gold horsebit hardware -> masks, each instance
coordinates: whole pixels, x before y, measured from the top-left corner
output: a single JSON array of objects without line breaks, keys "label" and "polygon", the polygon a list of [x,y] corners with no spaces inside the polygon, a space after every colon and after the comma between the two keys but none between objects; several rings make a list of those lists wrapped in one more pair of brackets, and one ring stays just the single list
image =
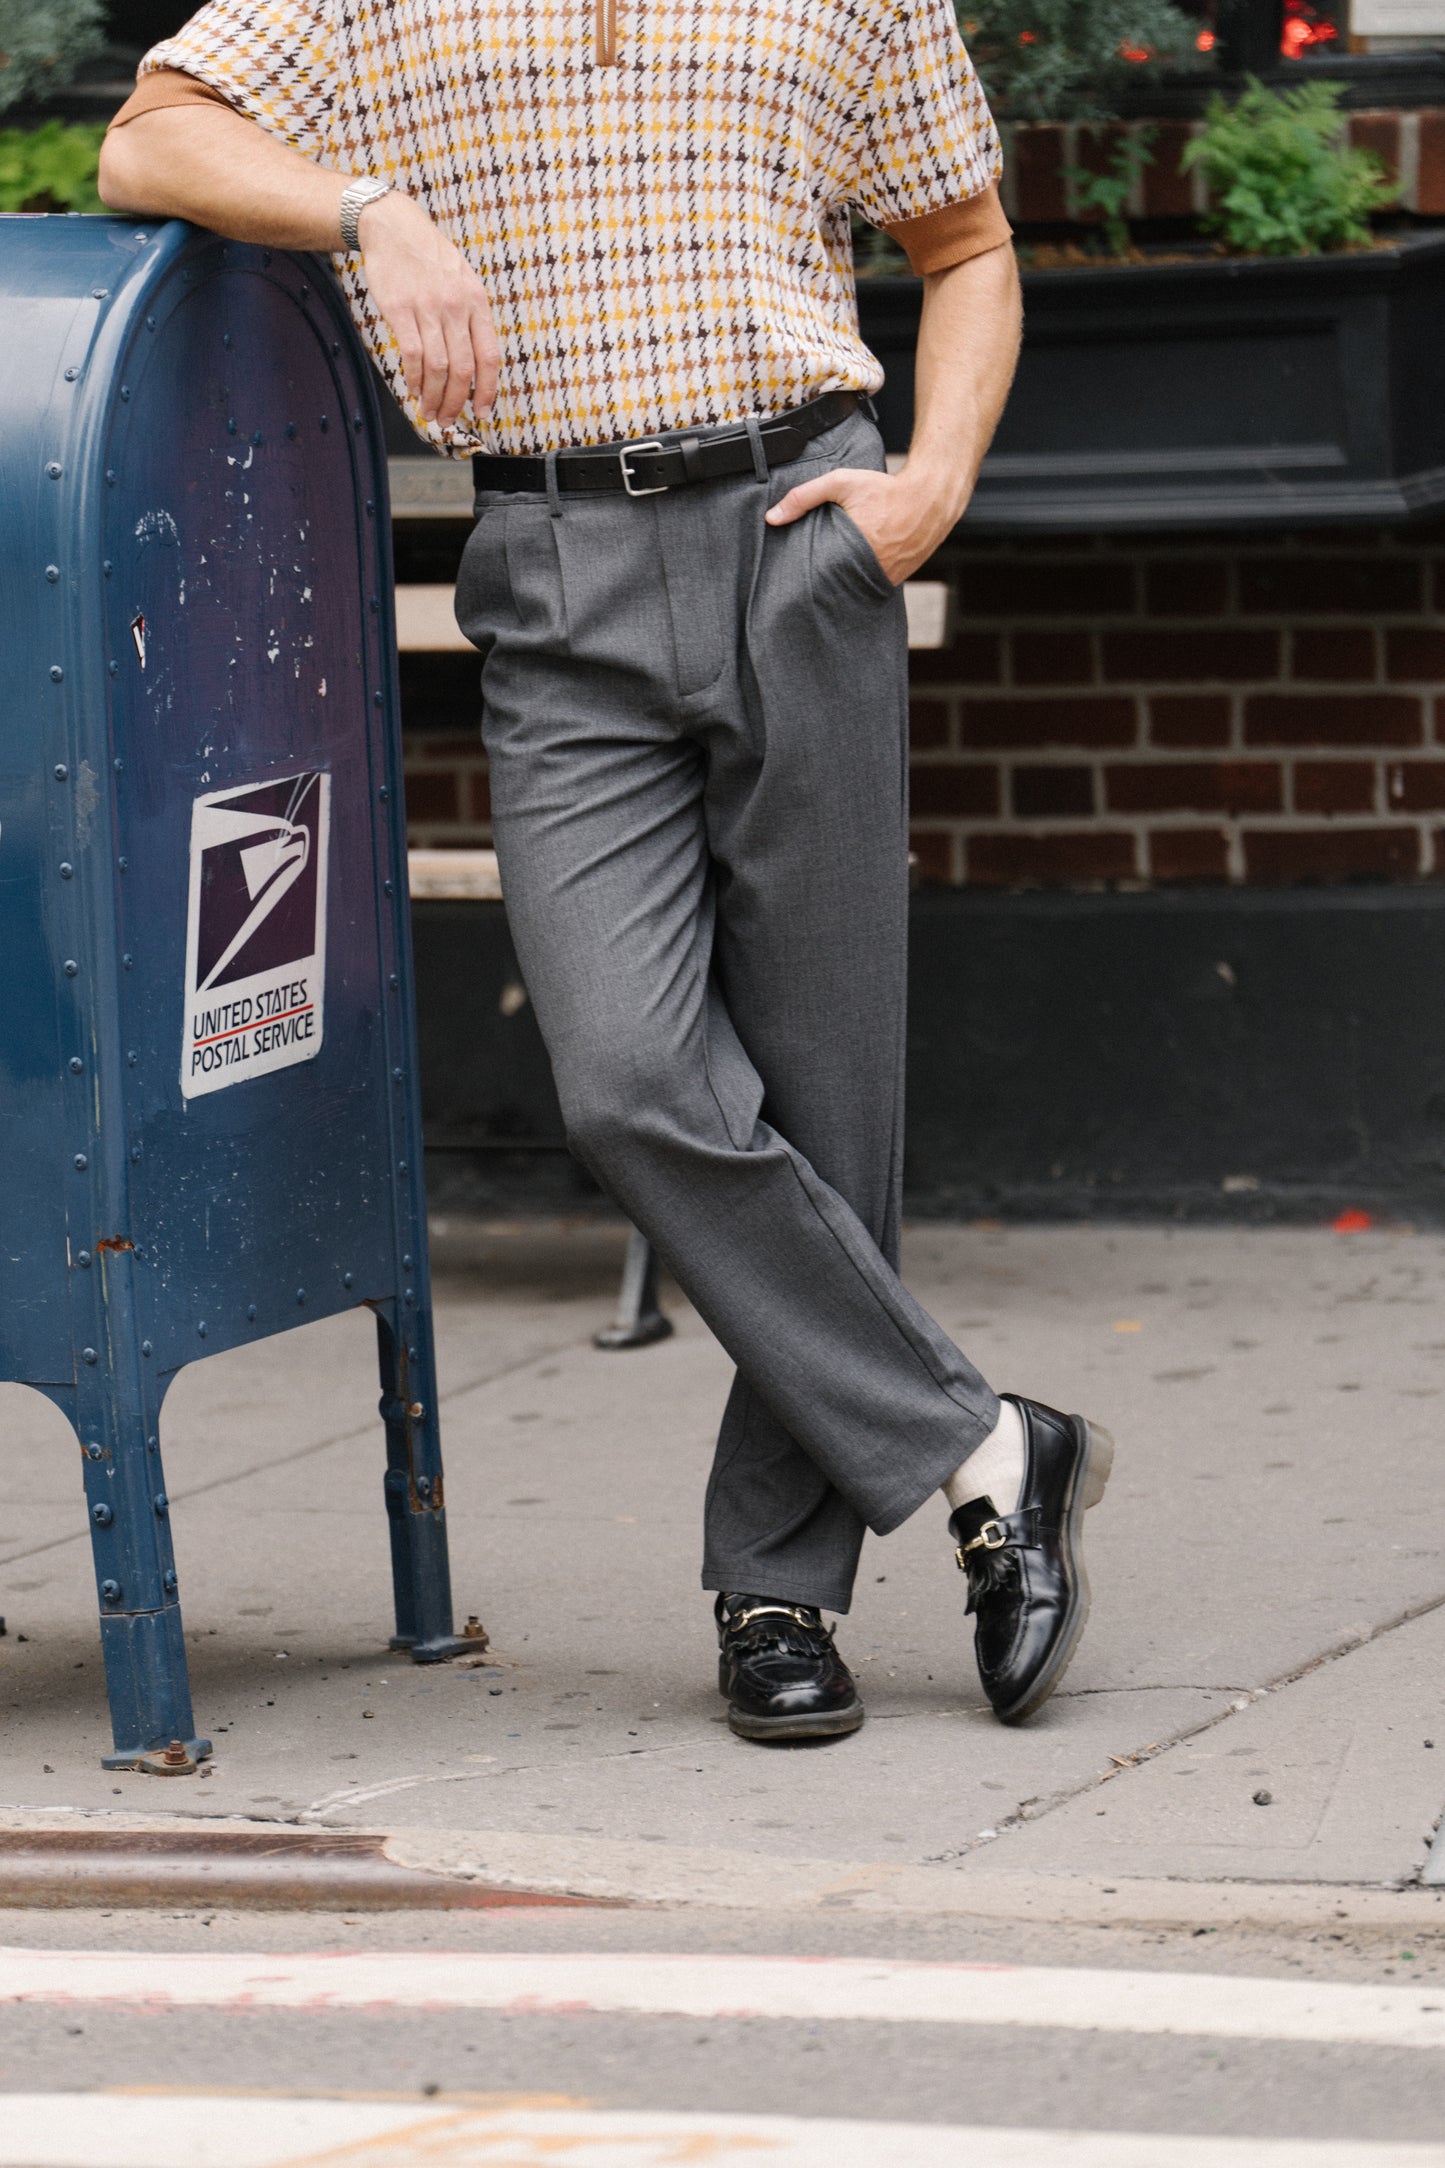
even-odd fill
[{"label": "gold horsebit hardware", "polygon": [[754,1607],[735,1616],[729,1622],[733,1629],[744,1627],[759,1618],[771,1616],[787,1617],[806,1627],[813,1623],[812,1618],[803,1610],[797,1607],[772,1604]]},{"label": "gold horsebit hardware", "polygon": [[956,1550],[956,1561],[960,1570],[964,1570],[967,1555],[979,1549],[995,1550],[1006,1546],[1010,1539],[1000,1520],[991,1519],[982,1524],[976,1537]]}]

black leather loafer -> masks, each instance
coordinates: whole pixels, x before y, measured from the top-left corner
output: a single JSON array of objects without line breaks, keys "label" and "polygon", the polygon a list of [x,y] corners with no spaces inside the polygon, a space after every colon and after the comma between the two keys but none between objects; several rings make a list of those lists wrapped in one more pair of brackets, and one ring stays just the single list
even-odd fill
[{"label": "black leather loafer", "polygon": [[999,1720],[1014,1724],[1033,1714],[1057,1687],[1078,1645],[1087,1619],[1091,1594],[1081,1552],[1082,1515],[1102,1497],[1112,1463],[1115,1442],[1109,1432],[1077,1416],[1009,1394],[1022,1415],[1026,1441],[1025,1477],[1017,1509],[1001,1516],[987,1496],[966,1503],[949,1517],[959,1565],[969,1579],[968,1612],[976,1617],[975,1650],[980,1679]]},{"label": "black leather loafer", "polygon": [[747,1739],[770,1741],[825,1737],[853,1732],[863,1723],[864,1710],[853,1679],[817,1609],[758,1596],[720,1594],[715,1609],[720,1642],[719,1689],[728,1699],[730,1729]]}]

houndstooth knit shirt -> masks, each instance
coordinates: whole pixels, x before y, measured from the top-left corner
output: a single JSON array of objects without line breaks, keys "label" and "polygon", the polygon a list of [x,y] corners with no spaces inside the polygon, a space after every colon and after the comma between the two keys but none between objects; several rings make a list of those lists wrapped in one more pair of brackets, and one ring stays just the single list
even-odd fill
[{"label": "houndstooth knit shirt", "polygon": [[936,269],[1008,239],[997,196],[999,140],[947,0],[209,0],[187,25],[144,57],[138,90],[118,121],[155,106],[219,97],[297,150],[349,175],[378,174],[419,199],[480,274],[492,303],[503,359],[496,407],[444,430],[424,423],[404,393],[395,341],[371,303],[360,258],[335,259],[357,322],[389,383],[423,435],[451,452],[535,453],[780,412],[833,388],[875,391],[883,373],[858,336],[848,208],[900,237],[919,269]]}]

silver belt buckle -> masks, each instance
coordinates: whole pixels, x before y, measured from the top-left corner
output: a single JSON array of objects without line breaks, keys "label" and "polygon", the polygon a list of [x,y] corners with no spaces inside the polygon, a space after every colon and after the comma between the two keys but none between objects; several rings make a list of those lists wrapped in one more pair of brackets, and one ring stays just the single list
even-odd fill
[{"label": "silver belt buckle", "polygon": [[659,440],[640,440],[625,445],[618,451],[618,456],[625,492],[631,497],[637,498],[653,494],[667,493],[671,485],[664,484],[647,487],[634,487],[634,470],[629,464],[629,454],[645,450],[665,451],[667,447]]}]

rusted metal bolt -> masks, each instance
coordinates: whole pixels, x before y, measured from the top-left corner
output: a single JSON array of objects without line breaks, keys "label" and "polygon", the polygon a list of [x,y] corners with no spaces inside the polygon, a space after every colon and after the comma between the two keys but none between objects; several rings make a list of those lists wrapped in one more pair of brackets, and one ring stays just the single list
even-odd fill
[{"label": "rusted metal bolt", "polygon": [[166,1767],[174,1769],[187,1767],[192,1759],[182,1741],[172,1740],[162,1753],[159,1758]]},{"label": "rusted metal bolt", "polygon": [[425,1413],[425,1405],[418,1400],[409,1404],[408,1413],[414,1419],[421,1419]]}]

